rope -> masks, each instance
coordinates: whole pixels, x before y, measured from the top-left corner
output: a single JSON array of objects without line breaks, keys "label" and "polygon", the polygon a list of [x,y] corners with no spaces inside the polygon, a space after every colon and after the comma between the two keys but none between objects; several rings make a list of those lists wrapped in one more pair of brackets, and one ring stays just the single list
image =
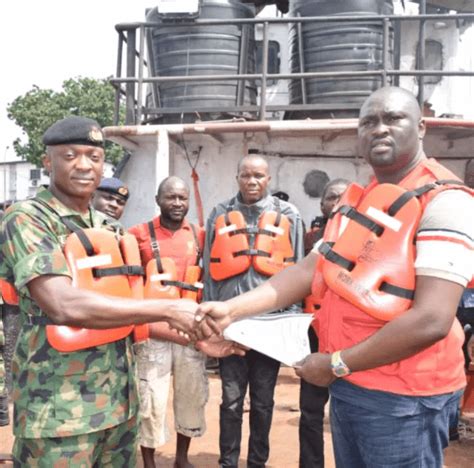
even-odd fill
[{"label": "rope", "polygon": [[196,170],[201,155],[202,147],[203,146],[199,146],[196,160],[194,164],[192,163],[188,153],[186,145],[183,136],[181,142],[185,152],[185,156],[188,163],[192,171],[191,176],[193,180],[193,185],[194,195],[199,226],[204,228],[204,213],[202,201],[199,188],[199,176]]}]

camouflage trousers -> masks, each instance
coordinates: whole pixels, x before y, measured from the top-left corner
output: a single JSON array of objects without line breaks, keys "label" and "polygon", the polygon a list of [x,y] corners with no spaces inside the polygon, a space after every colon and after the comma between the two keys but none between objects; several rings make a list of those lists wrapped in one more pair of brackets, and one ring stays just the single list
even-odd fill
[{"label": "camouflage trousers", "polygon": [[6,375],[4,361],[4,355],[5,339],[4,335],[3,316],[3,304],[0,303],[0,395],[3,395],[5,391],[5,379]]},{"label": "camouflage trousers", "polygon": [[16,438],[13,449],[14,467],[61,468],[70,467],[74,468],[125,467],[136,467],[136,453],[137,419],[134,417],[129,420],[112,428],[92,433],[75,436],[65,437],[34,439]]}]

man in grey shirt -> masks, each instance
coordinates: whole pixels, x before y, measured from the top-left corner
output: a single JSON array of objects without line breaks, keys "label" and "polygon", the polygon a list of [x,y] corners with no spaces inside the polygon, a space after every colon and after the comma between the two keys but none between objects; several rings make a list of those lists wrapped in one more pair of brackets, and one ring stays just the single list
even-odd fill
[{"label": "man in grey shirt", "polygon": [[[274,229],[274,238],[286,239],[292,253],[283,260],[282,268],[287,263],[296,262],[303,257],[303,224],[297,209],[291,204],[273,197],[266,192],[270,179],[268,163],[261,155],[253,154],[243,157],[238,165],[237,180],[240,192],[231,199],[219,204],[212,211],[206,224],[206,240],[203,259],[205,268],[204,287],[204,301],[223,301],[249,291],[267,280],[272,272],[261,266],[260,261],[270,258],[269,263],[273,263],[272,247],[269,252],[262,251],[259,236],[270,237],[266,229]],[[219,360],[219,366],[222,383],[222,402],[220,408],[220,467],[237,467],[240,451],[242,418],[244,397],[248,386],[250,395],[250,435],[247,462],[249,468],[264,467],[269,455],[269,437],[274,403],[273,398],[280,362],[251,349],[245,356],[230,356]],[[271,223],[261,223],[263,215],[270,212],[277,213],[275,224],[280,220],[279,215],[289,221],[287,229],[273,228]],[[227,219],[227,227],[216,227],[216,223],[235,212],[241,213],[245,221],[244,229]],[[242,250],[232,247],[238,235],[248,246]],[[230,234],[226,242],[221,242],[222,250],[215,246],[216,236]],[[288,310],[301,312],[300,305],[292,305]],[[249,266],[242,271],[242,256]]]}]

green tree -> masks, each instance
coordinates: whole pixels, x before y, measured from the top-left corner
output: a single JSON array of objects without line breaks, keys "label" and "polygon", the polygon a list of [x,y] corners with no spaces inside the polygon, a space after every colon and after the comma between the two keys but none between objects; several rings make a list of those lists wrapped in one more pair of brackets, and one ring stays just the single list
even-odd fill
[{"label": "green tree", "polygon": [[[41,156],[44,152],[44,146],[42,142],[42,136],[46,129],[56,121],[70,115],[81,115],[96,119],[101,126],[113,125],[114,105],[115,95],[114,89],[107,79],[80,78],[69,79],[63,82],[61,91],[57,92],[49,89],[42,89],[35,85],[25,94],[16,98],[7,108],[8,116],[20,127],[27,138],[25,143],[22,138],[18,138],[13,142],[13,146],[18,156],[38,166],[41,166]],[[115,165],[122,156],[122,147],[107,141],[106,146],[106,160]],[[124,111],[121,107],[120,124],[124,118]]]}]

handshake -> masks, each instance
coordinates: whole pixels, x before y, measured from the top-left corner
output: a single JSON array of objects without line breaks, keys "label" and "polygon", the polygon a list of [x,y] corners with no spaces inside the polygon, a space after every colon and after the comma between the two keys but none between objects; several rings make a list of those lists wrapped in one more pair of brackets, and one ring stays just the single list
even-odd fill
[{"label": "handshake", "polygon": [[231,355],[238,355],[243,356],[248,349],[232,341],[226,340],[222,335],[224,329],[233,321],[229,305],[225,302],[209,302],[198,304],[193,301],[184,299],[173,301],[172,313],[168,321],[169,327],[177,332],[180,337],[189,342],[193,342],[198,349],[209,356],[221,358]]}]

